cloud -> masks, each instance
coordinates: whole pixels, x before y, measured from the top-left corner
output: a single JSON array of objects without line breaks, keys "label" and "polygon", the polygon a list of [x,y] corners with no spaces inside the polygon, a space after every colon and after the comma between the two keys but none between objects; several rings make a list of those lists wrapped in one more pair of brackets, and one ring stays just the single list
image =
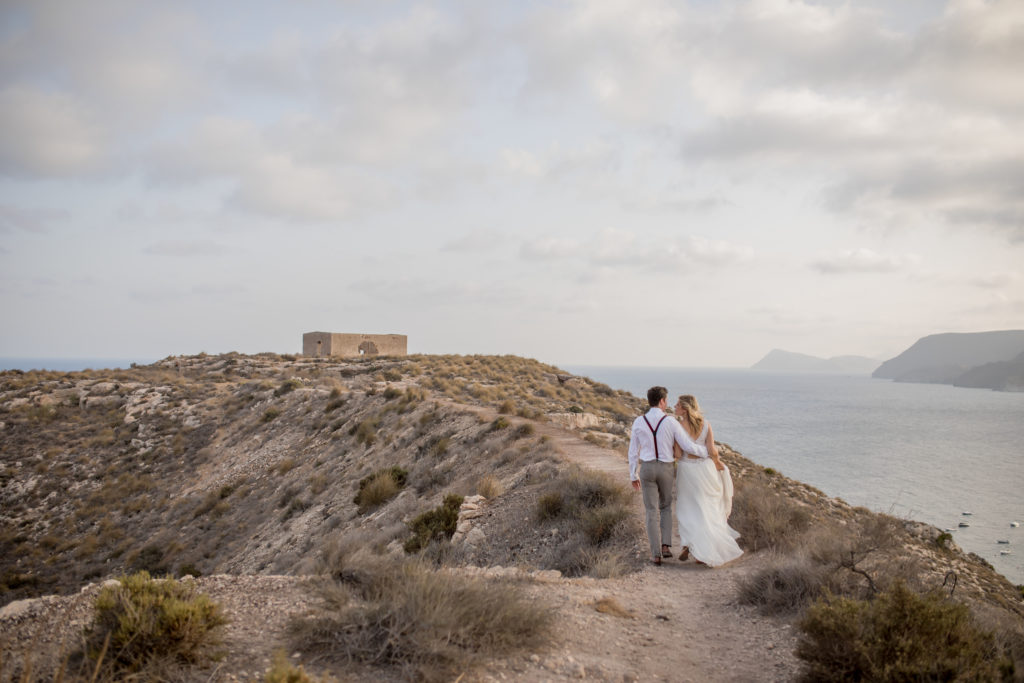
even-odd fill
[{"label": "cloud", "polygon": [[834,255],[824,256],[812,262],[811,267],[825,274],[868,273],[889,273],[902,271],[918,263],[921,259],[914,255],[905,255],[881,254],[867,248],[860,248],[851,250],[846,250]]},{"label": "cloud", "polygon": [[53,223],[66,221],[70,215],[66,210],[46,209],[26,209],[10,205],[0,204],[0,233],[19,231],[38,233],[48,233]]},{"label": "cloud", "polygon": [[86,171],[98,165],[102,157],[104,142],[102,132],[95,124],[85,105],[70,95],[28,86],[11,86],[0,91],[0,173],[13,176],[63,176]]},{"label": "cloud", "polygon": [[176,240],[169,240],[156,243],[143,249],[144,253],[161,256],[184,257],[191,257],[209,255],[220,255],[228,252],[227,248],[220,244],[203,240],[192,241]]},{"label": "cloud", "polygon": [[1018,272],[1002,272],[1000,273],[992,273],[970,279],[969,282],[973,286],[984,289],[999,290],[1004,289],[1016,283],[1021,278]]},{"label": "cloud", "polygon": [[690,269],[712,266],[720,267],[744,262],[754,257],[754,251],[750,247],[722,240],[711,240],[701,236],[689,235],[670,237],[655,234],[639,236],[629,231],[607,228],[594,237],[583,242],[559,238],[541,238],[521,243],[520,256],[528,260],[577,260],[589,269],[623,269],[644,272],[658,271],[683,273]]},{"label": "cloud", "polygon": [[448,241],[441,246],[441,251],[459,253],[474,253],[488,251],[500,246],[506,240],[505,236],[495,232],[487,231],[474,231]]}]

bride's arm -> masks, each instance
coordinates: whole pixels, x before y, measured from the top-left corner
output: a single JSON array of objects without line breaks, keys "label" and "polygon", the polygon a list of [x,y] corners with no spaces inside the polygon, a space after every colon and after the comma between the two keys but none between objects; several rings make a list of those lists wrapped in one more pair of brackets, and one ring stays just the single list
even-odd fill
[{"label": "bride's arm", "polygon": [[684,452],[677,443],[673,442],[673,454],[674,460],[681,460],[684,456]]},{"label": "bride's arm", "polygon": [[715,444],[712,429],[709,422],[707,435],[705,441],[705,445],[711,458],[715,464],[716,469],[721,472],[725,467],[719,458],[718,450]]}]

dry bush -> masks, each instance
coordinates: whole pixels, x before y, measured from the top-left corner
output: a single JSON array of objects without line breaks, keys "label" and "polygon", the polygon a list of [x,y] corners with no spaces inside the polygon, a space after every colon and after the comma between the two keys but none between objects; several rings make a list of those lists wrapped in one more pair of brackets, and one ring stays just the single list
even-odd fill
[{"label": "dry bush", "polygon": [[145,571],[119,579],[119,585],[104,588],[96,600],[96,616],[88,631],[84,655],[99,662],[99,668],[112,678],[123,679],[134,673],[141,680],[155,679],[154,672],[169,665],[194,664],[213,656],[213,648],[219,645],[221,628],[227,621],[218,605],[196,591],[194,582],[168,579],[154,580]]},{"label": "dry bush", "polygon": [[863,601],[844,598],[825,598],[812,605],[798,624],[802,634],[796,654],[805,662],[804,681],[842,681],[861,680],[884,681],[996,681],[1012,675],[1012,661],[999,651],[992,634],[977,627],[971,618],[967,607],[932,593],[919,595],[899,582],[873,600]]},{"label": "dry bush", "polygon": [[358,507],[359,514],[363,514],[376,509],[395,496],[405,486],[409,473],[403,468],[397,466],[378,471],[360,481],[358,491],[353,501]]},{"label": "dry bush", "polygon": [[498,497],[504,492],[504,488],[500,481],[493,475],[485,475],[478,480],[475,487],[477,494],[481,495],[488,500]]},{"label": "dry bush", "polygon": [[511,414],[515,413],[516,409],[516,405],[512,400],[506,399],[498,406],[497,411],[500,414]]},{"label": "dry bush", "polygon": [[337,680],[325,675],[321,678],[312,678],[301,665],[296,666],[292,664],[283,650],[278,650],[275,654],[271,665],[264,678],[264,683],[330,683]]},{"label": "dry bush", "polygon": [[764,613],[771,615],[799,612],[834,586],[833,579],[834,570],[819,563],[805,553],[789,556],[777,556],[762,569],[738,581],[738,595],[740,603],[758,605]]},{"label": "dry bush", "polygon": [[400,669],[406,678],[430,681],[450,680],[473,665],[516,650],[531,650],[545,643],[552,616],[547,609],[522,597],[512,584],[490,582],[431,569],[422,562],[404,561],[398,565],[369,562],[353,564],[340,579],[324,588],[325,607],[321,614],[293,621],[292,630],[295,647],[314,656],[336,662],[357,662]]},{"label": "dry bush", "polygon": [[729,524],[741,533],[740,542],[746,550],[753,551],[764,549],[785,550],[791,548],[799,537],[809,526],[811,519],[808,511],[790,498],[758,480],[747,480],[737,484]]}]

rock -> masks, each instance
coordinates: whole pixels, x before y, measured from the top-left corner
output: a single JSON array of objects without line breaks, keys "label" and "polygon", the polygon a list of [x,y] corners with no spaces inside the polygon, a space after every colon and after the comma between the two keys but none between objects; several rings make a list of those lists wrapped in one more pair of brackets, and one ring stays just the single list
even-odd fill
[{"label": "rock", "polygon": [[567,413],[549,413],[547,416],[551,421],[571,429],[581,429],[601,426],[601,420],[595,415],[591,413]]},{"label": "rock", "polygon": [[486,542],[486,536],[478,527],[474,527],[466,534],[465,541],[466,544],[473,547],[477,546]]}]

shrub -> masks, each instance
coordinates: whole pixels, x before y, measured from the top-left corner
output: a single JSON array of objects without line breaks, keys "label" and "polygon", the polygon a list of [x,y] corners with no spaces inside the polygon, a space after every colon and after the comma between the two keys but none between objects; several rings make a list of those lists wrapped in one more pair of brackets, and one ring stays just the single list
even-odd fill
[{"label": "shrub", "polygon": [[130,564],[130,568],[135,572],[141,572],[150,575],[165,575],[169,573],[169,569],[164,559],[164,549],[159,545],[154,544],[143,547],[135,556],[133,560]]},{"label": "shrub", "polygon": [[385,390],[383,394],[384,399],[389,401],[399,397],[403,395],[402,390],[398,388],[389,386]]},{"label": "shrub", "polygon": [[586,511],[581,517],[580,521],[582,530],[585,536],[592,545],[600,545],[610,540],[621,522],[628,517],[629,512],[624,506],[610,505]]},{"label": "shrub", "polygon": [[500,416],[491,422],[490,429],[493,431],[495,431],[507,428],[510,424],[508,420],[504,416]]},{"label": "shrub", "polygon": [[397,466],[377,471],[360,481],[358,491],[353,501],[357,505],[360,515],[379,507],[396,495],[406,484],[409,471]]},{"label": "shrub", "polygon": [[284,382],[275,390],[274,395],[279,397],[289,393],[298,388],[304,386],[302,381],[296,378],[292,378]]},{"label": "shrub", "polygon": [[220,629],[227,622],[219,606],[203,594],[198,594],[192,581],[179,582],[170,579],[152,580],[146,571],[120,578],[118,585],[103,588],[95,603],[96,615],[87,633],[85,654],[117,677],[126,672],[140,672],[151,666],[166,662],[193,664],[203,660],[220,641]]},{"label": "shrub", "polygon": [[517,439],[524,438],[531,436],[535,433],[535,426],[529,423],[522,423],[513,431],[513,438]]},{"label": "shrub", "polygon": [[918,595],[900,582],[871,601],[831,598],[822,599],[811,606],[799,624],[802,635],[797,648],[797,656],[806,662],[805,680],[823,681],[876,680],[999,680],[1001,668],[1010,663],[1000,658],[992,634],[981,630],[973,624],[966,606],[945,599],[933,593]]},{"label": "shrub", "polygon": [[404,545],[406,553],[414,553],[424,548],[433,541],[450,539],[456,530],[459,510],[463,501],[463,497],[456,494],[448,494],[441,505],[422,514],[409,523],[409,527],[413,534]]},{"label": "shrub", "polygon": [[264,413],[261,418],[262,422],[269,422],[277,418],[281,413],[280,409],[274,408],[268,408]]},{"label": "shrub", "polygon": [[498,406],[497,410],[499,414],[511,414],[515,412],[516,408],[515,404],[512,400],[506,399]]},{"label": "shrub", "polygon": [[567,522],[571,532],[579,532],[590,546],[599,546],[610,540],[629,517],[629,496],[627,490],[607,474],[579,469],[574,469],[553,480],[538,499],[535,514],[539,521],[552,521],[563,520]]},{"label": "shrub", "polygon": [[576,405],[573,405],[568,408],[568,412],[575,414],[581,414],[585,411],[580,406]]},{"label": "shrub", "polygon": [[480,495],[487,499],[491,499],[501,495],[505,489],[497,478],[492,475],[485,475],[479,479],[476,485],[476,492]]},{"label": "shrub", "polygon": [[766,615],[796,613],[826,593],[830,585],[831,570],[806,555],[801,555],[776,558],[765,567],[748,576],[740,578],[738,582],[739,598],[740,603],[759,606]]},{"label": "shrub", "polygon": [[376,442],[377,435],[376,430],[380,423],[380,417],[372,417],[365,419],[351,428],[349,433],[356,436],[357,441],[368,446]]},{"label": "shrub", "polygon": [[744,482],[742,486],[737,486],[730,523],[741,535],[740,541],[746,550],[775,549],[788,549],[808,527],[810,522],[810,515],[807,510],[784,495],[770,488],[767,484],[755,480]]},{"label": "shrub", "polygon": [[352,661],[403,669],[402,679],[432,681],[451,680],[475,664],[518,649],[529,651],[541,646],[548,638],[552,615],[548,609],[523,597],[514,585],[431,570],[423,562],[404,561],[397,567],[369,561],[351,567],[341,578],[344,583],[332,583],[325,589],[325,608],[321,614],[292,622],[294,646],[317,657],[342,663]]}]

